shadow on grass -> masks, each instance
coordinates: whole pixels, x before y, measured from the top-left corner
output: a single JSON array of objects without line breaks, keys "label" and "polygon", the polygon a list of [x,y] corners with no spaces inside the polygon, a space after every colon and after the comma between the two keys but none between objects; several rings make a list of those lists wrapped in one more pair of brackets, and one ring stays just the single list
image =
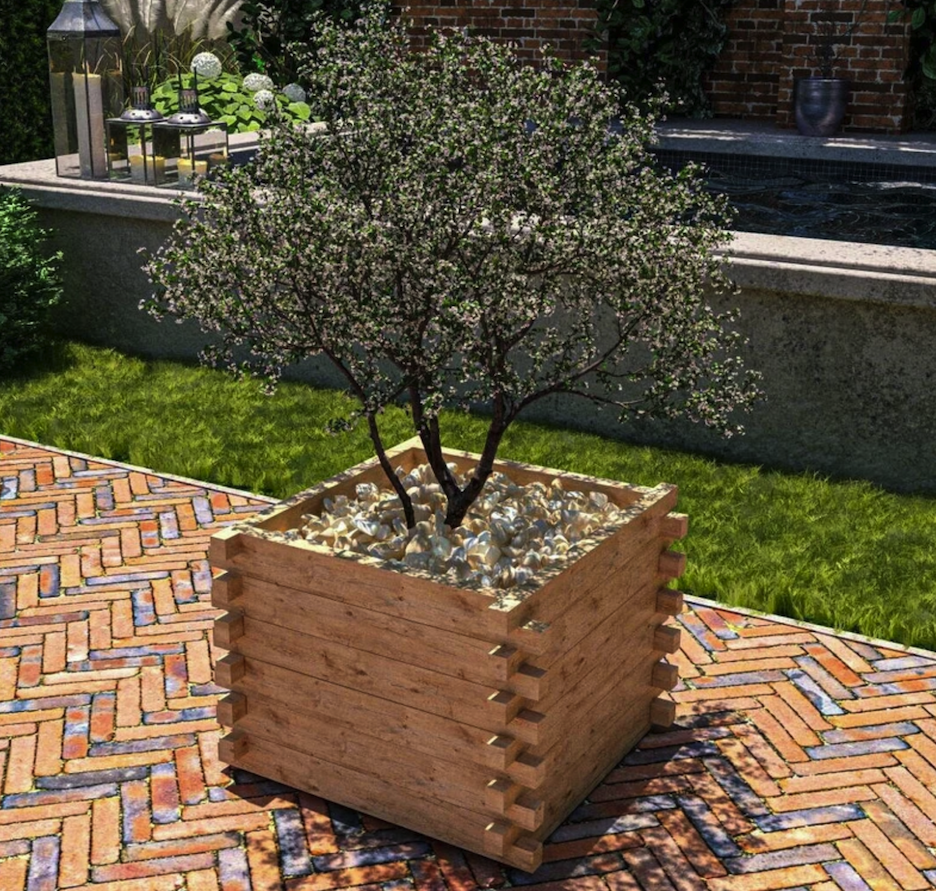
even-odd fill
[{"label": "shadow on grass", "polygon": [[59,339],[53,339],[37,351],[17,362],[13,367],[0,372],[0,383],[13,382],[25,382],[38,379],[51,374],[58,374],[72,369],[77,363],[67,341]]}]

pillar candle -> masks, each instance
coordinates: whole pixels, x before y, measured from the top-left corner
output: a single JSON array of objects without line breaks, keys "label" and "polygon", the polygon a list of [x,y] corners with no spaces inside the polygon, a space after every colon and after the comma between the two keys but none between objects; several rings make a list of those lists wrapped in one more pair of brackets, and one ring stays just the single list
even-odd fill
[{"label": "pillar candle", "polygon": [[142,155],[131,155],[129,159],[131,178],[132,182],[145,183],[145,176],[144,159]]},{"label": "pillar candle", "polygon": [[177,167],[178,171],[178,184],[181,186],[189,186],[192,184],[193,170],[193,162],[188,158],[179,158]]},{"label": "pillar candle", "polygon": [[101,75],[76,73],[73,78],[79,149],[79,160],[82,177],[89,178],[106,176],[105,134]]}]

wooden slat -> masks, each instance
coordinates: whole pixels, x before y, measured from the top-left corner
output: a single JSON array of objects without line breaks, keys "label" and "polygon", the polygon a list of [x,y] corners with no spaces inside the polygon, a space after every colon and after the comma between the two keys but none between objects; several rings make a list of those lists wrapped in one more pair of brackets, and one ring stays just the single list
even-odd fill
[{"label": "wooden slat", "polygon": [[547,670],[528,664],[524,664],[512,675],[508,679],[506,688],[510,691],[515,693],[532,702],[536,702],[544,698],[547,694],[549,677]]},{"label": "wooden slat", "polygon": [[[434,628],[359,606],[344,604],[336,600],[286,585],[276,584],[246,576],[241,578],[242,595],[236,606],[248,618],[308,635],[312,638],[336,643],[468,680],[494,688],[507,681],[522,663],[522,653],[511,647],[492,646],[491,642],[440,628]],[[510,657],[491,655],[492,649],[509,651]],[[216,601],[213,588],[212,601],[217,607],[225,604]]]},{"label": "wooden slat", "polygon": [[221,573],[212,580],[211,593],[211,601],[214,606],[224,609],[232,608],[235,600],[241,595],[241,578],[238,574],[225,571]]},{"label": "wooden slat", "polygon": [[215,682],[218,686],[230,689],[244,675],[246,663],[242,655],[234,653],[228,653],[216,660],[214,667]]},{"label": "wooden slat", "polygon": [[[480,854],[485,854],[484,834],[490,818],[427,796],[407,793],[380,777],[371,776],[280,745],[274,745],[263,739],[252,740],[247,751],[238,760],[236,766],[294,787],[303,789],[321,797]],[[515,858],[509,851],[504,859],[509,864],[528,869],[529,858]]]},{"label": "wooden slat", "polygon": [[659,563],[659,573],[668,580],[673,578],[677,578],[683,575],[686,569],[687,559],[685,553],[666,550],[660,554]]},{"label": "wooden slat", "polygon": [[661,625],[655,630],[653,638],[654,648],[659,652],[670,654],[676,653],[679,649],[681,635],[680,630],[666,626]]},{"label": "wooden slat", "polygon": [[237,722],[243,718],[247,712],[247,699],[243,694],[236,692],[231,692],[217,702],[217,719],[220,725],[227,728],[234,728]]},{"label": "wooden slat", "polygon": [[471,636],[490,641],[491,647],[508,641],[509,628],[506,617],[489,609],[493,597],[485,592],[442,585],[411,573],[402,573],[379,567],[373,558],[340,558],[303,541],[283,542],[244,535],[241,550],[232,561],[211,564],[216,567],[238,570],[245,577],[278,584],[285,581],[288,586],[351,606],[361,607],[433,627],[460,633],[471,630]]},{"label": "wooden slat", "polygon": [[[655,604],[656,593],[659,589],[656,551],[646,550],[635,555],[603,580],[600,585],[581,595],[581,601],[572,609],[567,610],[552,622],[548,634],[549,648],[546,653],[528,656],[527,663],[551,671],[551,683],[561,689],[567,682],[556,677],[557,667],[564,659],[577,658],[597,646],[589,636],[615,622],[614,615],[620,614],[623,607],[643,613],[644,609]],[[659,540],[648,534],[647,541],[655,543]],[[631,625],[640,627],[636,619]]]},{"label": "wooden slat", "polygon": [[[643,709],[649,708],[649,701],[660,691],[650,687],[652,667],[659,657],[649,640],[644,639],[627,652],[623,660],[609,666],[603,666],[590,673],[578,689],[589,690],[590,695],[576,695],[573,687],[568,695],[550,709],[540,726],[538,741],[527,749],[531,754],[546,758],[547,776],[552,776],[553,764],[574,742],[578,734],[591,732],[596,726],[616,721],[621,711],[632,703],[642,704]],[[607,714],[601,711],[602,707],[607,709]]]},{"label": "wooden slat", "polygon": [[495,735],[488,740],[482,752],[482,758],[484,763],[497,770],[504,771],[513,763],[526,745],[515,738],[502,735]]},{"label": "wooden slat", "polygon": [[215,619],[213,630],[213,639],[215,646],[229,650],[233,645],[244,633],[244,617],[240,612],[233,610]]},{"label": "wooden slat", "polygon": [[[548,747],[563,736],[568,712],[580,701],[588,702],[591,697],[581,695],[582,690],[601,690],[618,675],[645,658],[648,662],[647,675],[653,644],[653,635],[659,618],[655,603],[656,581],[649,581],[636,596],[621,603],[616,611],[606,617],[559,660],[550,667],[550,688],[544,698],[535,704],[534,711],[546,717],[530,723],[522,712],[508,727],[508,733],[532,745]],[[586,714],[584,720],[592,720]]]},{"label": "wooden slat", "polygon": [[651,682],[652,686],[665,690],[672,690],[678,683],[678,668],[675,664],[671,664],[661,661],[654,664],[651,676]]},{"label": "wooden slat", "polygon": [[520,753],[517,757],[508,767],[506,773],[512,779],[530,789],[540,789],[547,779],[546,764],[543,758],[525,751]]},{"label": "wooden slat", "polygon": [[246,735],[243,731],[235,729],[218,740],[218,756],[220,761],[227,764],[234,764],[247,754],[249,750],[248,740]]},{"label": "wooden slat", "polygon": [[505,817],[521,828],[534,833],[539,830],[543,823],[545,815],[545,805],[542,799],[531,793],[524,793],[512,804],[506,809]]},{"label": "wooden slat", "polygon": [[[326,799],[480,854],[485,854],[485,828],[491,821],[482,815],[438,801],[431,797],[409,794],[379,777],[370,776],[281,745],[273,745],[262,739],[253,740],[236,762],[236,766],[293,787],[300,788]],[[508,864],[531,872],[542,860],[541,845],[529,836],[518,831],[514,842],[502,859]]]},{"label": "wooden slat", "polygon": [[510,676],[518,670],[524,659],[524,653],[515,646],[504,644],[489,650],[490,659],[487,664],[494,675],[493,682],[500,684],[505,684]]},{"label": "wooden slat", "polygon": [[234,528],[225,528],[213,534],[209,542],[209,559],[212,566],[216,567],[231,561],[241,549],[243,534]]},{"label": "wooden slat", "polygon": [[[334,683],[497,733],[506,733],[505,714],[510,714],[511,707],[499,699],[487,701],[493,691],[488,687],[356,649],[246,617],[243,621],[244,633],[235,643],[234,649],[249,659],[295,669],[299,673],[322,679],[331,679]],[[517,709],[522,708],[523,699],[507,693]]]},{"label": "wooden slat", "polygon": [[[251,699],[261,697],[276,703],[285,714],[301,709],[322,720],[327,720],[407,747],[413,752],[465,760],[488,769],[501,770],[514,761],[523,747],[519,741],[493,736],[491,732],[369,694],[305,675],[266,662],[250,659],[246,674],[235,683],[234,688]],[[495,739],[502,739],[504,744],[492,744]]]},{"label": "wooden slat", "polygon": [[566,819],[571,812],[587,795],[620,761],[624,755],[634,747],[649,729],[648,708],[635,703],[631,710],[619,710],[615,720],[605,722],[603,733],[598,733],[592,738],[568,749],[565,759],[554,768],[557,776],[562,776],[565,781],[548,786],[542,794],[547,795],[545,819],[535,837],[545,839]]},{"label": "wooden slat", "polygon": [[665,730],[669,728],[675,719],[676,708],[675,703],[670,700],[665,700],[661,698],[657,698],[651,703],[650,714],[650,719],[653,726],[658,729]]},{"label": "wooden slat", "polygon": [[660,533],[662,537],[670,541],[683,538],[687,535],[689,522],[687,515],[678,513],[671,513],[661,519],[660,526]]},{"label": "wooden slat", "polygon": [[237,728],[245,733],[251,741],[264,740],[273,745],[288,739],[291,749],[356,771],[363,775],[378,778],[409,794],[429,796],[436,800],[473,811],[488,817],[497,815],[497,810],[489,811],[486,799],[486,787],[490,777],[490,769],[464,760],[454,759],[444,760],[441,752],[434,756],[424,752],[414,758],[411,751],[395,742],[389,742],[299,709],[284,713],[273,703],[251,693],[248,709],[237,722]]},{"label": "wooden slat", "polygon": [[503,859],[520,835],[520,827],[505,820],[495,820],[488,824],[485,829],[484,844],[485,852]]},{"label": "wooden slat", "polygon": [[679,615],[684,610],[684,596],[683,592],[673,589],[665,588],[661,588],[657,595],[657,603],[656,608],[658,613],[673,616]]}]

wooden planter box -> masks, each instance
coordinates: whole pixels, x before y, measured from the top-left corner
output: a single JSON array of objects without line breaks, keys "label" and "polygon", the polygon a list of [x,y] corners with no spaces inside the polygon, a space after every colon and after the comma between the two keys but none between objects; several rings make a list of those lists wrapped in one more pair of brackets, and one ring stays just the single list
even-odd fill
[{"label": "wooden planter box", "polygon": [[[563,478],[566,489],[599,490],[629,511],[627,523],[576,562],[553,574],[539,589],[523,594],[458,589],[419,574],[391,572],[369,557],[343,558],[305,542],[270,541],[252,531],[294,529],[302,514],[317,511],[323,498],[353,493],[356,483],[386,481],[375,458],[211,538],[212,569],[224,571],[213,582],[212,603],[228,611],[214,625],[214,645],[227,652],[216,661],[216,683],[233,691],[218,704],[219,722],[230,730],[220,743],[220,758],[228,763],[532,872],[541,862],[543,841],[652,726],[668,727],[675,707],[658,695],[677,684],[677,669],[660,658],[679,649],[679,631],[661,624],[682,609],[682,594],[663,586],[684,570],[684,556],[667,548],[686,533],[687,517],[670,513],[676,502],[675,486],[644,488],[501,460],[496,465],[519,483]],[[413,439],[391,452],[393,465],[410,469],[426,460]],[[478,456],[450,451],[447,459],[471,466]]]}]

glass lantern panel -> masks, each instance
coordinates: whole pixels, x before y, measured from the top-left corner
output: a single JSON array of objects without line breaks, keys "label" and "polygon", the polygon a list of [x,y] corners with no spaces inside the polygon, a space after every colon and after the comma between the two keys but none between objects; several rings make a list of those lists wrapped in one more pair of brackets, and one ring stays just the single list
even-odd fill
[{"label": "glass lantern panel", "polygon": [[50,35],[48,43],[50,68],[50,88],[55,154],[58,175],[80,177],[81,173],[78,155],[78,141],[73,74],[83,66],[83,40],[57,35]]}]

